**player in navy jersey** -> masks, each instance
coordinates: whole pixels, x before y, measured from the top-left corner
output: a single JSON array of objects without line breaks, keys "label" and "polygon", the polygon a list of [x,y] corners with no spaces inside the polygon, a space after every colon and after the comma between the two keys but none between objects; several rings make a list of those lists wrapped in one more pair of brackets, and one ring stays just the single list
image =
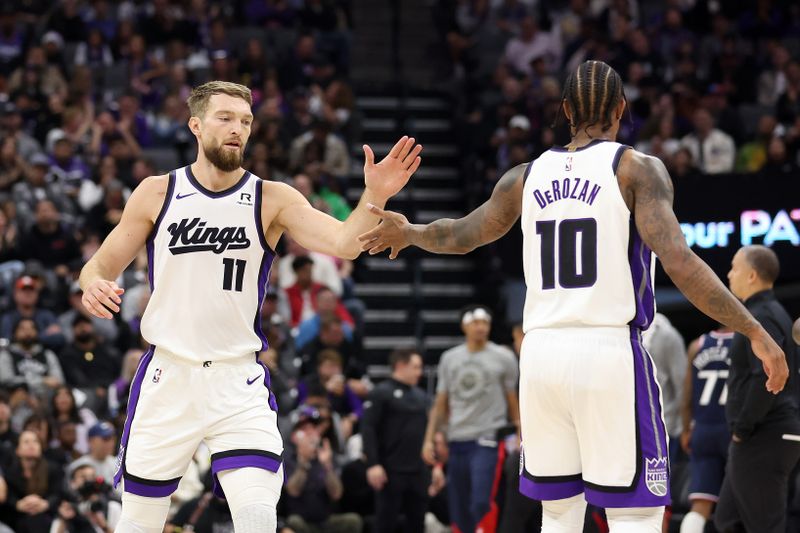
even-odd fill
[{"label": "player in navy jersey", "polygon": [[682,423],[681,445],[690,458],[690,480],[689,497],[691,509],[681,522],[681,533],[702,533],[718,499],[723,479],[731,435],[725,416],[725,405],[727,397],[726,382],[730,365],[729,350],[734,333],[727,329],[720,329],[705,334],[691,343],[688,352],[688,366],[681,409]]},{"label": "player in navy jersey", "polygon": [[401,214],[371,207],[384,221],[360,238],[371,255],[390,248],[391,259],[410,244],[437,253],[465,253],[500,238],[522,216],[523,260],[527,290],[523,326],[525,332],[520,363],[520,397],[522,452],[520,491],[543,502],[543,532],[582,531],[586,502],[606,508],[612,533],[661,531],[664,507],[669,501],[669,469],[666,434],[652,361],[642,346],[640,333],[650,325],[655,311],[652,278],[656,255],[675,285],[704,313],[748,337],[767,371],[766,389],[775,393],[783,389],[789,372],[785,356],[776,343],[703,261],[690,250],[672,209],[673,189],[663,162],[615,142],[626,104],[621,77],[600,60],[583,62],[566,80],[562,104],[571,129],[571,142],[564,147],[553,147],[533,162],[516,166],[501,177],[488,201],[461,219],[441,219],[425,225],[412,224]]},{"label": "player in navy jersey", "polygon": [[357,236],[377,223],[378,217],[367,209],[367,204],[382,205],[402,188],[419,165],[421,146],[404,136],[378,165],[370,148],[365,145],[365,190],[358,206],[343,223],[313,208],[302,194],[286,184],[262,180],[240,167],[253,122],[251,90],[239,84],[215,81],[195,88],[187,101],[191,115],[188,126],[199,142],[196,162],[161,176],[148,177],[133,192],[118,224],[80,274],[84,306],[97,317],[110,318],[118,311],[123,290],[114,282],[142,247],[147,245],[151,296],[142,321],[142,335],[152,346],[143,357],[132,382],[126,422],[121,440],[115,484],[123,483],[123,509],[117,533],[161,533],[169,508],[170,500],[198,445],[204,440],[210,450],[215,492],[228,498],[236,533],[275,532],[276,506],[282,488],[282,441],[277,428],[277,408],[267,369],[257,361],[256,353],[267,348],[259,317],[276,245],[285,231],[305,248],[351,260],[360,254]]}]

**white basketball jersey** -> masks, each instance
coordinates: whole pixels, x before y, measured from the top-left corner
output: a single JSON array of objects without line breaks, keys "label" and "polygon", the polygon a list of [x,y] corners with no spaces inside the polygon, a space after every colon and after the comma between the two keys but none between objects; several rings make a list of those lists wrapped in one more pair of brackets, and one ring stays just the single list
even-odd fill
[{"label": "white basketball jersey", "polygon": [[616,176],[616,167],[626,146],[614,142],[597,140],[572,152],[560,147],[550,149],[532,162],[526,170],[522,205],[523,259],[527,291],[522,329],[585,326],[632,326],[645,330],[652,321],[655,308],[652,279],[654,272],[653,254],[638,235],[632,216],[623,199]]},{"label": "white basketball jersey", "polygon": [[147,244],[151,296],[142,320],[141,331],[148,342],[181,357],[204,361],[214,361],[241,356],[266,348],[266,340],[260,327],[260,311],[266,291],[271,266],[275,255],[266,242],[261,221],[262,180],[248,172],[231,188],[218,192],[209,191],[196,180],[189,166],[171,172],[165,200]]}]

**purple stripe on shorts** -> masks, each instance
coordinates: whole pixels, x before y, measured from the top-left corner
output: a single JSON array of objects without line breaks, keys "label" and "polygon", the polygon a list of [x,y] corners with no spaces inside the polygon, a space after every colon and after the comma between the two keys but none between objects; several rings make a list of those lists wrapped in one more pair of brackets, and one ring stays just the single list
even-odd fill
[{"label": "purple stripe on shorts", "polygon": [[117,470],[114,476],[114,487],[116,488],[121,480],[124,469],[125,456],[131,428],[141,390],[142,383],[146,374],[148,366],[153,357],[155,347],[151,346],[145,354],[141,358],[136,372],[130,387],[127,409],[127,413],[117,459]]},{"label": "purple stripe on shorts", "polygon": [[278,407],[275,395],[271,392],[271,376],[268,367],[264,364],[259,361],[258,362],[263,368],[265,373],[264,376],[264,385],[267,389],[269,393],[269,398],[268,402],[270,407],[274,412],[278,413]]},{"label": "purple stripe on shorts", "polygon": [[213,489],[214,494],[221,498],[225,497],[220,482],[219,484],[218,473],[222,471],[248,467],[260,468],[273,472],[277,472],[281,465],[281,460],[276,458],[259,455],[240,455],[236,456],[223,457],[218,459],[212,459]]},{"label": "purple stripe on shorts", "polygon": [[631,328],[632,355],[634,359],[635,387],[638,451],[637,455],[638,465],[636,478],[631,488],[586,486],[586,500],[596,506],[613,508],[628,507],[645,507],[669,505],[671,500],[669,483],[670,469],[668,454],[666,430],[663,422],[659,387],[654,375],[654,366],[651,358],[641,344],[640,331],[635,328]]},{"label": "purple stripe on shorts", "polygon": [[126,477],[124,483],[124,490],[129,493],[145,497],[152,497],[156,498],[169,496],[176,491],[179,483],[179,480],[174,481],[174,483],[153,485],[134,481]]},{"label": "purple stripe on shorts", "polygon": [[633,287],[636,310],[630,325],[644,330],[653,322],[655,310],[655,300],[651,275],[652,252],[642,240],[636,228],[632,216],[629,225],[629,261],[633,283]]},{"label": "purple stripe on shorts", "polygon": [[584,491],[583,481],[580,478],[572,480],[551,482],[545,482],[535,481],[525,473],[520,476],[519,485],[519,492],[531,499],[549,501],[569,498],[578,495]]}]

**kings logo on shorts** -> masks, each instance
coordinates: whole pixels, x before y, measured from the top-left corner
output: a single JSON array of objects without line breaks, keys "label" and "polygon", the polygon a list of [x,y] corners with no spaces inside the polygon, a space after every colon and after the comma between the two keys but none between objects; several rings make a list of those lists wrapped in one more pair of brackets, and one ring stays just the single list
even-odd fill
[{"label": "kings logo on shorts", "polygon": [[645,479],[648,490],[655,495],[661,497],[667,495],[668,481],[668,465],[666,456],[661,458],[645,459]]},{"label": "kings logo on shorts", "polygon": [[170,224],[167,229],[171,236],[168,246],[170,252],[174,255],[196,252],[210,251],[219,254],[227,250],[245,249],[249,247],[251,242],[247,236],[246,227],[226,227],[222,228],[207,226],[207,223],[199,218],[188,219],[184,218],[179,222]]}]

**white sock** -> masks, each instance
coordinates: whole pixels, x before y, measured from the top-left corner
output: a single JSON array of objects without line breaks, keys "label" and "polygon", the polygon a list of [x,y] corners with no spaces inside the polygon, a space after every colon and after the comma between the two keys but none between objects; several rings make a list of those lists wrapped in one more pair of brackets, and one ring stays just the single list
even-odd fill
[{"label": "white sock", "polygon": [[606,513],[610,529],[610,533],[661,533],[665,508],[663,505],[659,507],[623,508],[612,508],[606,509]]},{"label": "white sock", "polygon": [[681,523],[680,529],[680,533],[703,533],[707,519],[701,514],[695,511],[691,511],[685,515]]},{"label": "white sock", "polygon": [[542,502],[543,512],[541,533],[581,533],[583,529],[586,506],[587,505],[582,493],[570,498]]},{"label": "white sock", "polygon": [[170,507],[170,497],[154,498],[140,496],[125,492],[122,497],[122,513],[114,533],[162,533]]}]

